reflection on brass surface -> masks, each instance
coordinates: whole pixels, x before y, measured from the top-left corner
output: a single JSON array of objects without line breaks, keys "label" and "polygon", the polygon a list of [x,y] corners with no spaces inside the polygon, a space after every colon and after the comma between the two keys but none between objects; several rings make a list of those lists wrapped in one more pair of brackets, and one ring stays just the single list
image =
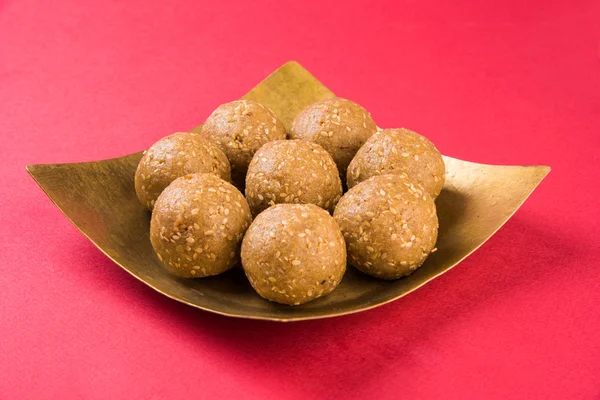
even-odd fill
[{"label": "reflection on brass surface", "polygon": [[[74,224],[77,228],[111,259],[135,277],[166,296],[201,309],[229,316],[280,321],[304,320],[329,317],[357,312],[384,304],[407,294],[450,269],[480,246],[507,221],[548,173],[551,168],[544,166],[495,166],[472,163],[445,157],[447,176],[446,184],[437,201],[440,229],[436,252],[429,257],[423,266],[410,276],[396,281],[384,281],[371,278],[350,267],[340,285],[332,294],[301,306],[291,307],[269,302],[259,297],[252,289],[240,268],[236,268],[220,276],[189,280],[174,277],[164,270],[152,249],[149,238],[149,214],[139,202],[134,191],[134,174],[141,152],[127,156],[103,161],[83,163],[27,166],[27,170],[55,204]],[[274,110],[288,127],[296,114],[305,106],[333,94],[297,63],[288,62],[243,97],[258,101]]]}]

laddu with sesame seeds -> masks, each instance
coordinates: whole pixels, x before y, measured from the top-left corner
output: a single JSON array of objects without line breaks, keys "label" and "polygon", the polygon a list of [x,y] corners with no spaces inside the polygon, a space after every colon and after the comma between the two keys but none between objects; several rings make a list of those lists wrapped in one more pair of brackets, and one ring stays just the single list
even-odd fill
[{"label": "laddu with sesame seeds", "polygon": [[377,131],[377,127],[369,112],[355,102],[336,97],[322,100],[307,107],[297,115],[292,124],[290,131],[290,138],[311,141],[320,145],[331,154],[338,167],[342,181],[345,181],[347,167],[359,148]]},{"label": "laddu with sesame seeds", "polygon": [[211,174],[190,174],[175,180],[163,191],[156,202],[150,225],[150,237],[152,245],[158,257],[170,272],[180,277],[195,278],[217,275],[230,269],[238,262],[241,243],[245,232],[252,220],[249,207],[243,195],[231,184]]},{"label": "laddu with sesame seeds", "polygon": [[236,100],[219,106],[208,118],[201,129],[201,136],[215,141],[228,158],[232,169],[232,180],[237,187],[242,189],[245,181],[246,172],[249,164],[256,151],[265,143],[275,140],[286,140],[286,130],[284,125],[271,110],[260,103],[248,100]]},{"label": "laddu with sesame seeds", "polygon": [[389,174],[372,177],[350,189],[340,200],[333,215],[341,230],[346,241],[349,263],[365,273],[381,279],[396,279],[410,274],[416,270],[434,250],[438,232],[438,222],[435,204],[432,198],[420,185],[409,180],[402,176]]},{"label": "laddu with sesame seeds", "polygon": [[349,188],[373,176],[389,174],[397,174],[420,185],[435,199],[441,191],[445,181],[445,165],[442,156],[433,143],[423,136],[404,128],[398,129],[386,129],[378,132],[367,140],[350,163],[347,173],[347,182]]},{"label": "laddu with sesame seeds", "polygon": [[346,251],[344,239],[336,222],[326,211],[313,204],[279,204],[269,208],[258,215],[248,230],[243,240],[241,256],[244,270],[252,286],[260,296],[275,302],[291,305],[299,305],[329,294],[339,285],[346,270]]},{"label": "laddu with sesame seeds", "polygon": [[230,165],[224,153],[213,143],[194,133],[178,132],[163,138],[155,143],[145,152],[138,165],[135,176],[135,190],[140,202],[150,210],[154,208],[155,202],[163,190],[174,180],[185,175],[195,173],[211,173],[227,181],[230,181]]},{"label": "laddu with sesame seeds", "polygon": [[283,140],[270,142],[262,146],[255,155],[250,164],[246,178],[245,194],[253,214],[256,215],[273,204],[283,203],[314,204],[332,213],[342,194],[342,186],[337,167],[331,156],[320,146],[315,143],[297,140]]}]

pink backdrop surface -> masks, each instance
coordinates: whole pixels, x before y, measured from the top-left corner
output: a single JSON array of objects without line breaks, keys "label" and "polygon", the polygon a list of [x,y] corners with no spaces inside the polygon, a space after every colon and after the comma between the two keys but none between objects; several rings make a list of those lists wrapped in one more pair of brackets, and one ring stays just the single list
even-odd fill
[{"label": "pink backdrop surface", "polygon": [[[97,399],[234,398],[257,399],[353,398],[468,399],[591,399],[600,397],[600,288],[598,183],[600,179],[600,4],[596,1],[384,1],[380,2],[264,1],[227,2],[171,1],[52,1],[11,0],[0,2],[0,262],[0,399]],[[202,122],[217,105],[239,97],[285,61],[296,59],[336,93],[363,104],[381,127],[408,127],[430,137],[444,154],[471,161],[498,164],[550,164],[552,172],[520,210],[488,243],[450,272],[404,298],[371,311],[335,319],[285,324],[231,319],[196,310],[163,297],[122,271],[83,237],[51,203],[24,170],[27,164],[87,161],[115,157],[139,151],[166,134],[189,129]]]}]

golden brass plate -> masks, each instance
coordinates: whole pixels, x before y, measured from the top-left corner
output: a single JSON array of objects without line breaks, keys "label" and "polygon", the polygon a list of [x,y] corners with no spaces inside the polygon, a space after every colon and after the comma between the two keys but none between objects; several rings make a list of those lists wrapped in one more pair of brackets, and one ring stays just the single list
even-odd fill
[{"label": "golden brass plate", "polygon": [[[156,257],[149,240],[149,214],[137,200],[134,189],[133,177],[141,152],[127,156],[103,161],[83,163],[27,166],[27,170],[55,204],[87,238],[116,263],[135,277],[166,296],[198,308],[224,315],[237,317],[281,321],[316,319],[354,313],[384,304],[407,294],[450,269],[479,247],[507,221],[548,173],[551,168],[543,166],[497,166],[477,164],[446,157],[447,179],[444,189],[437,200],[440,227],[437,252],[431,255],[423,266],[410,276],[396,281],[384,281],[371,278],[350,267],[340,285],[331,295],[298,307],[283,306],[264,300],[254,293],[240,267],[219,276],[192,280],[176,278],[165,271]],[[288,126],[299,111],[307,105],[333,94],[296,62],[288,62],[243,97],[258,101],[274,110]]]}]

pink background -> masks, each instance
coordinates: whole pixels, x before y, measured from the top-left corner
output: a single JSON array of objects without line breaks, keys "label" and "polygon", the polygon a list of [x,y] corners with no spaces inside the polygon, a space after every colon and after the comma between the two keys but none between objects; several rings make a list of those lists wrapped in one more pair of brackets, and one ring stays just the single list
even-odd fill
[{"label": "pink background", "polygon": [[[0,0],[0,132],[2,140],[0,180],[0,399],[271,398],[354,398],[591,399],[600,397],[600,288],[598,196],[600,128],[600,3],[596,1],[402,1],[370,2],[272,1],[219,2],[177,1],[48,1]],[[502,164],[546,164],[554,169],[520,211],[487,244],[453,270],[410,295],[373,311],[329,320],[284,324],[229,319],[186,307],[154,292],[109,261],[62,216],[25,172],[25,164],[85,161],[116,157],[141,150],[166,134],[195,127],[219,104],[239,97],[281,64],[295,58],[336,93],[359,102],[369,110],[381,127],[409,127],[431,138],[444,154],[471,161]]]}]

